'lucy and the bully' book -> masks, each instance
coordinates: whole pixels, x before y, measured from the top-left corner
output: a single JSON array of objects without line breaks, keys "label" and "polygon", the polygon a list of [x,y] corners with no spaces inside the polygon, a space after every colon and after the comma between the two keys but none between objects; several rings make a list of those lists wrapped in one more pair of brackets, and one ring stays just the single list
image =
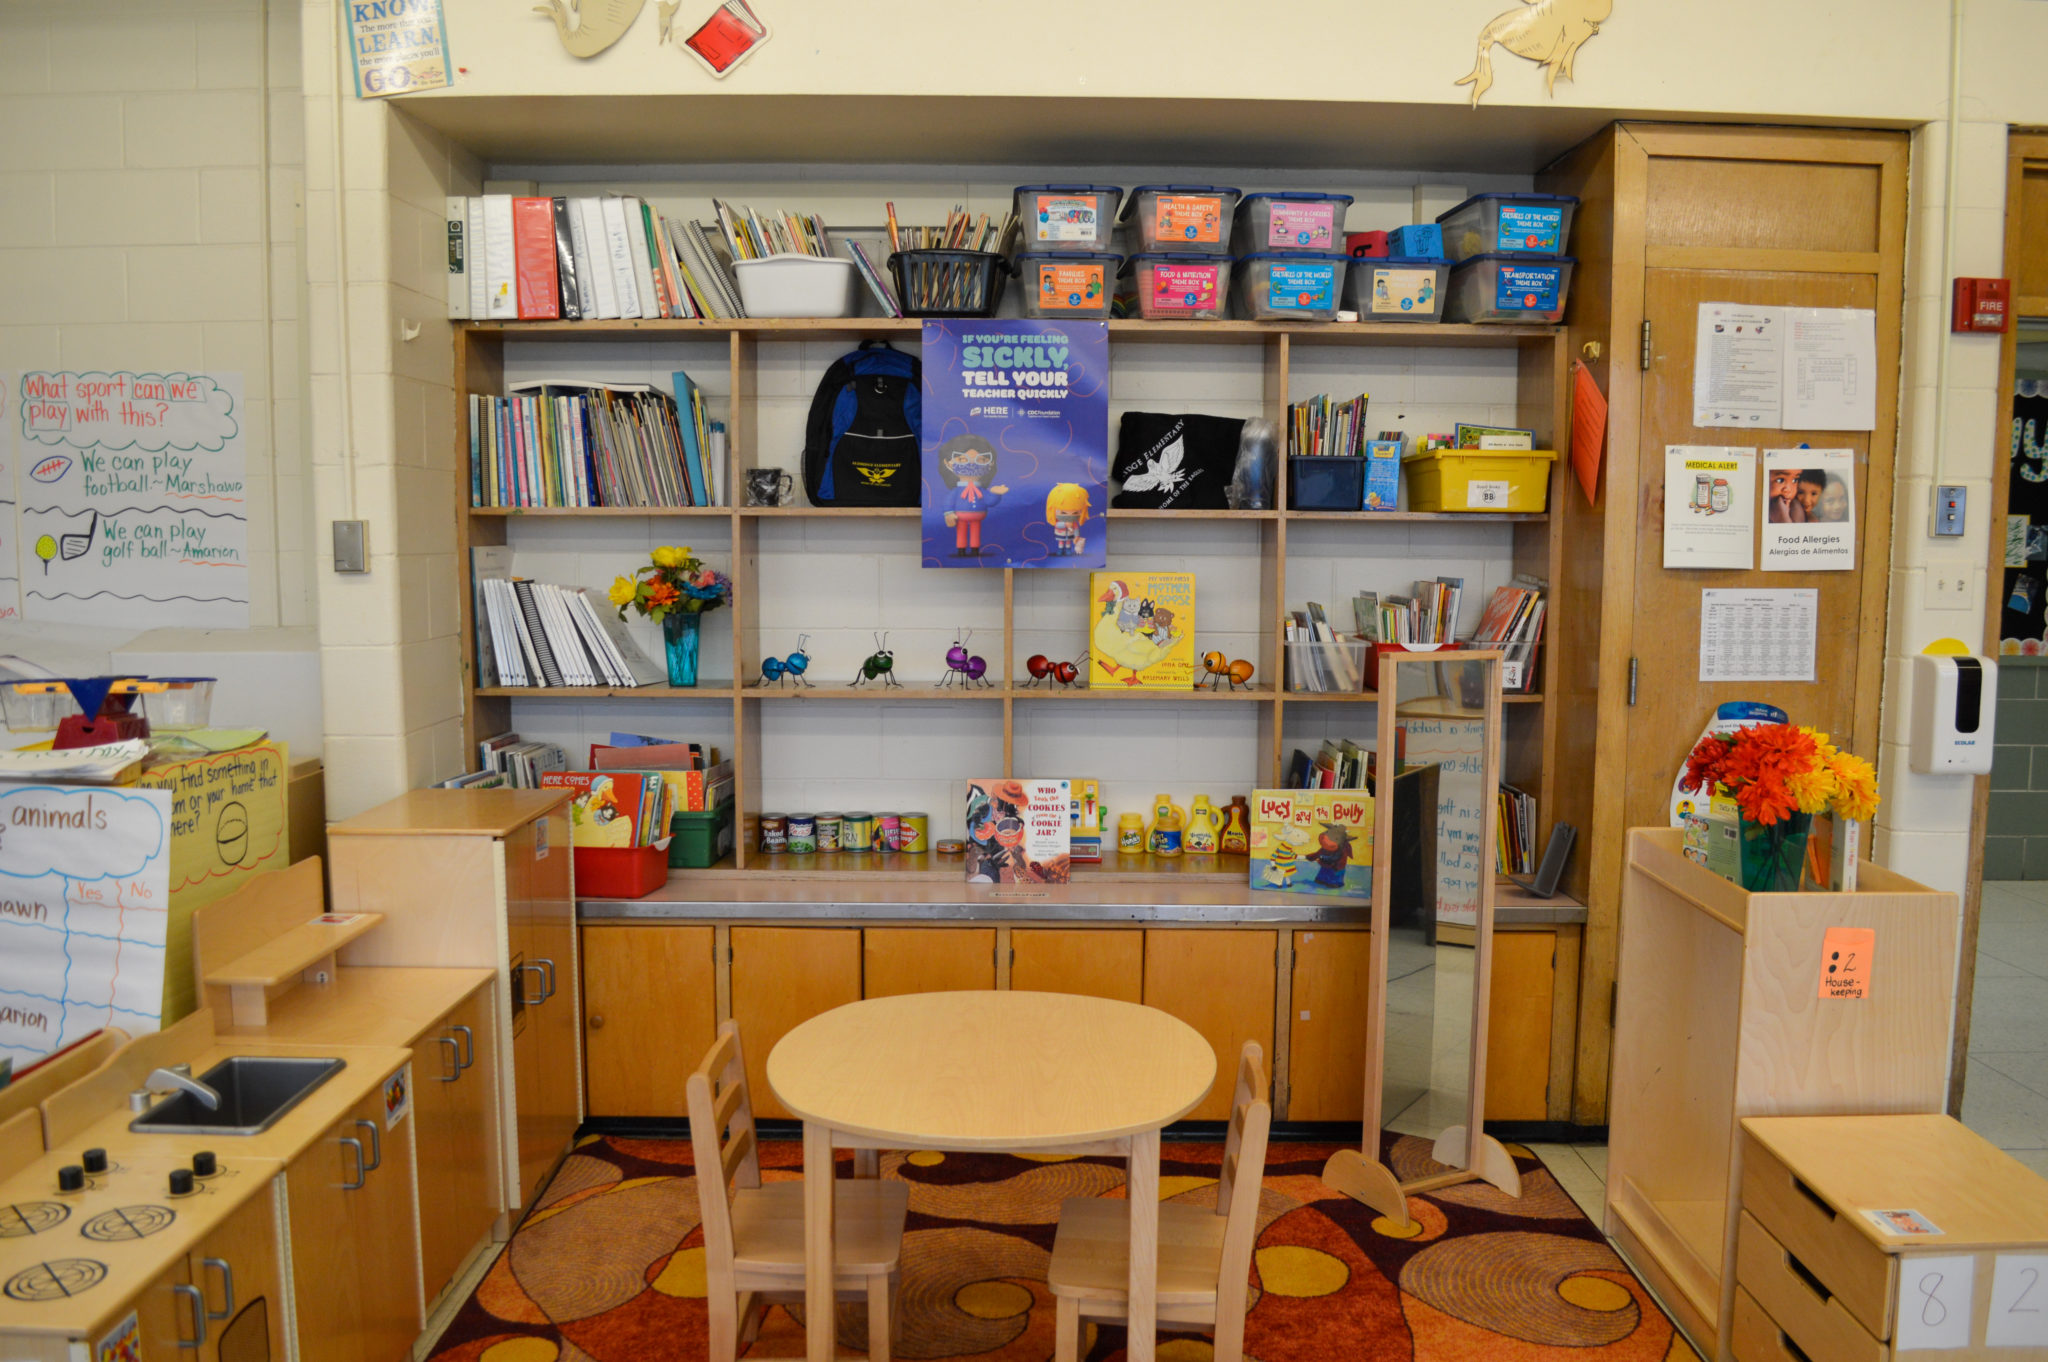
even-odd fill
[{"label": "'lucy and the bully' book", "polygon": [[1279,890],[1336,897],[1371,898],[1374,797],[1359,791],[1280,789],[1253,792],[1250,843],[1250,887],[1262,890]]},{"label": "'lucy and the bully' book", "polygon": [[1195,583],[1193,573],[1104,571],[1090,574],[1089,683],[1090,688],[1125,687],[1187,691],[1194,687],[1194,633]]}]

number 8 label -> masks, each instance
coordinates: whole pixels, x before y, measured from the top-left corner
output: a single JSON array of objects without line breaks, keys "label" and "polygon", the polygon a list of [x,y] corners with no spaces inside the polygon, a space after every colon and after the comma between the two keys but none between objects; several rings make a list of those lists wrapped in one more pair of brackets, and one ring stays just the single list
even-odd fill
[{"label": "number 8 label", "polygon": [[1969,1255],[1920,1256],[1908,1255],[1901,1260],[1896,1347],[1900,1351],[1968,1348],[1972,1342],[1975,1259]]}]

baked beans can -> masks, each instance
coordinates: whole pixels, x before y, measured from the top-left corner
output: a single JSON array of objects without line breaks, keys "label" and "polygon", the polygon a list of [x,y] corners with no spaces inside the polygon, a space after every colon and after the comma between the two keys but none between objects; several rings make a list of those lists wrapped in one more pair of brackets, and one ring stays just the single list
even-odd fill
[{"label": "baked beans can", "polygon": [[813,855],[817,849],[815,825],[816,821],[813,815],[793,815],[786,818],[788,853],[795,855]]},{"label": "baked beans can", "polygon": [[840,830],[840,845],[844,852],[865,852],[870,849],[874,828],[874,814],[864,812],[849,812],[843,815]]},{"label": "baked beans can", "polygon": [[875,826],[871,846],[876,852],[892,852],[899,849],[900,825],[900,816],[893,813],[878,813],[875,817]]},{"label": "baked beans can", "polygon": [[842,816],[834,813],[816,815],[815,831],[817,851],[821,854],[839,852],[841,848],[841,838]]},{"label": "baked beans can", "polygon": [[903,852],[913,854],[925,854],[930,850],[929,835],[929,815],[925,813],[910,813],[901,815],[899,820],[898,849]]},{"label": "baked beans can", "polygon": [[761,851],[770,854],[779,854],[787,850],[787,828],[785,816],[779,813],[763,813],[759,819],[759,839]]}]

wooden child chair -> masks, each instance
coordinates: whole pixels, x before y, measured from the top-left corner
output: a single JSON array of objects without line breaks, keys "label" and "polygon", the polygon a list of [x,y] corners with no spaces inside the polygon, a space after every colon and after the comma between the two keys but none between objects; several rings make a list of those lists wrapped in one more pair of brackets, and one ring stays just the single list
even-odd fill
[{"label": "wooden child chair", "polygon": [[[685,1084],[705,1246],[710,1362],[733,1362],[742,1343],[753,1340],[766,1304],[803,1301],[805,1264],[803,1183],[796,1180],[762,1186],[752,1109],[738,1027],[730,1019],[719,1026],[719,1038]],[[889,1362],[900,1255],[907,1214],[908,1187],[900,1182],[841,1180],[835,1190],[835,1289],[840,1299],[867,1300],[870,1362]]]},{"label": "wooden child chair", "polygon": [[[1213,1325],[1215,1362],[1241,1362],[1250,1265],[1271,1115],[1260,1046],[1249,1042],[1243,1048],[1214,1211],[1174,1202],[1159,1206],[1157,1317],[1161,1324]],[[1120,1200],[1076,1198],[1062,1204],[1047,1281],[1056,1302],[1055,1362],[1077,1362],[1084,1319],[1114,1322],[1126,1319],[1129,1282],[1129,1204]]]}]

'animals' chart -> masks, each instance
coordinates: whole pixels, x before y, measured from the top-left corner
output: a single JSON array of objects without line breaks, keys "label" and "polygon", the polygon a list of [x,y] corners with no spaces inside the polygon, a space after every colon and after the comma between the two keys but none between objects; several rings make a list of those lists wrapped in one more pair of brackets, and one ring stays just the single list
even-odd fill
[{"label": "'animals' chart", "polygon": [[171,790],[23,785],[0,787],[0,1052],[19,1068],[108,1024],[136,1033],[156,1030],[160,1022],[168,903]]}]

